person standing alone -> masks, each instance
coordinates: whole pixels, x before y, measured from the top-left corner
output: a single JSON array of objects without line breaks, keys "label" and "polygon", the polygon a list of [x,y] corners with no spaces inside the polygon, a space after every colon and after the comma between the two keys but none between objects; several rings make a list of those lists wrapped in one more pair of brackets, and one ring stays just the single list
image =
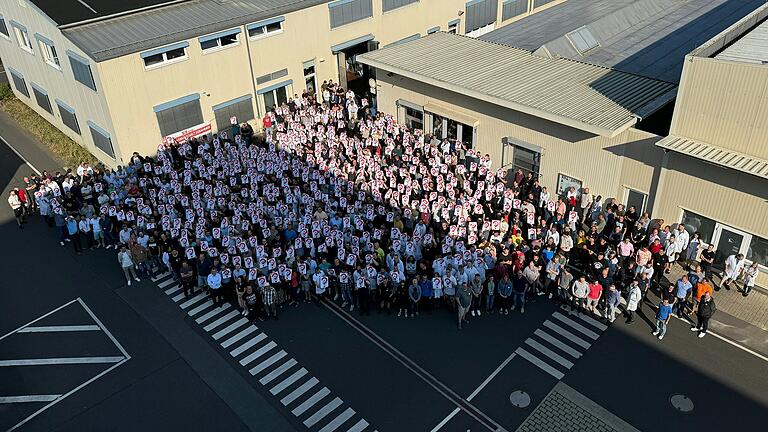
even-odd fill
[{"label": "person standing alone", "polygon": [[698,337],[702,338],[706,335],[710,318],[712,317],[716,310],[716,307],[713,299],[709,292],[705,292],[702,297],[696,313],[698,323],[691,327],[691,331],[698,331]]}]

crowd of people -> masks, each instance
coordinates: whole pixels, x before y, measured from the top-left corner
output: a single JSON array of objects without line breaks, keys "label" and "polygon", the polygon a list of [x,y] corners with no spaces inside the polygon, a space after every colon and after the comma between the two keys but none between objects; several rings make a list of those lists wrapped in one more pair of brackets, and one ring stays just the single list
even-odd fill
[{"label": "crowd of people", "polygon": [[[217,305],[231,300],[252,320],[276,319],[281,308],[308,302],[331,301],[359,314],[384,313],[410,318],[451,310],[459,329],[471,318],[490,313],[524,313],[527,303],[547,299],[613,323],[621,313],[631,324],[652,289],[663,299],[655,309],[657,338],[663,339],[670,316],[695,313],[697,320],[691,329],[703,337],[715,308],[712,292],[742,282],[744,296],[754,287],[758,265],[745,266],[743,255],[728,256],[720,285],[713,282],[715,254],[711,245],[704,250],[698,233],[689,233],[683,224],[669,225],[638,210],[572,187],[560,194],[550,192],[533,173],[491,168],[491,159],[456,140],[441,139],[400,125],[393,116],[375,111],[366,100],[332,83],[324,83],[319,101],[306,93],[270,110],[263,119],[264,137],[233,129],[183,142],[163,142],[154,157],[134,154],[127,165],[114,170],[82,164],[78,169],[27,177],[25,187],[12,191],[8,200],[22,229],[27,214],[38,212],[57,232],[60,245],[70,244],[78,255],[87,249],[114,248],[128,284],[169,271],[188,297],[204,289]],[[686,267],[683,276],[667,285],[661,279],[677,264]]]}]

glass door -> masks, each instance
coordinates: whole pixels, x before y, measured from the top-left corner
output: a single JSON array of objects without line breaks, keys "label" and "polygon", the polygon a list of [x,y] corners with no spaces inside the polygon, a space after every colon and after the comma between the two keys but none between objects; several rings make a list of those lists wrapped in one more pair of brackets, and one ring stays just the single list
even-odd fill
[{"label": "glass door", "polygon": [[731,255],[745,252],[751,239],[751,235],[741,231],[718,223],[715,229],[715,233],[713,242],[715,245],[715,267],[719,268],[723,268],[725,259]]}]

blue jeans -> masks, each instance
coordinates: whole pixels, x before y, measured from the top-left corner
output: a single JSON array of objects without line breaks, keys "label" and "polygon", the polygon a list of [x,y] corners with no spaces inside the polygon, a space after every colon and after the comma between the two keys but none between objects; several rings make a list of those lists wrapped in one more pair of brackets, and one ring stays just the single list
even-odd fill
[{"label": "blue jeans", "polygon": [[525,292],[513,292],[513,307],[518,307],[523,308],[525,304]]},{"label": "blue jeans", "polygon": [[662,337],[666,334],[667,329],[667,325],[666,321],[664,321],[657,319],[656,322],[656,332],[659,333],[659,336]]},{"label": "blue jeans", "polygon": [[493,294],[488,294],[486,297],[486,309],[489,311],[493,309],[494,307],[494,303],[495,295]]}]

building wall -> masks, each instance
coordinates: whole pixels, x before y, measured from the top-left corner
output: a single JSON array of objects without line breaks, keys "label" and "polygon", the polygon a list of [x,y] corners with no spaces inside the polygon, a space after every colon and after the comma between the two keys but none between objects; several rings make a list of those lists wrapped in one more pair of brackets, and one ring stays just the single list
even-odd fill
[{"label": "building wall", "polygon": [[746,64],[693,56],[687,56],[684,67],[670,133],[687,137],[768,160],[768,65]]},{"label": "building wall", "polygon": [[623,200],[626,186],[644,193],[651,193],[648,203],[653,203],[653,187],[658,179],[662,152],[653,144],[661,138],[646,132],[630,129],[613,138],[599,136],[513,110],[505,108],[395,75],[390,77],[380,72],[378,79],[378,101],[380,110],[389,113],[397,112],[398,99],[420,106],[435,104],[455,112],[461,116],[475,121],[476,147],[480,152],[489,154],[495,167],[506,165],[512,159],[503,153],[501,139],[507,137],[541,148],[541,164],[540,171],[542,184],[554,191],[560,173],[578,179],[595,194]]},{"label": "building wall", "polygon": [[[0,3],[0,12],[3,16],[10,34],[10,40],[0,33],[0,54],[13,91],[20,100],[26,103],[40,115],[68,136],[108,164],[113,165],[121,163],[120,159],[114,160],[94,146],[87,121],[91,121],[111,134],[113,147],[118,155],[120,142],[116,140],[109,110],[105,97],[103,84],[94,61],[90,63],[97,91],[94,91],[75,80],[67,54],[68,49],[86,59],[89,57],[62,35],[55,23],[29,1],[20,2],[7,0]],[[57,70],[44,61],[35,33],[40,34],[53,42],[61,65],[61,70]],[[81,134],[79,135],[64,125],[55,100],[59,99],[75,110]],[[26,27],[33,45],[34,55],[20,48],[15,37],[10,21],[15,20]],[[32,82],[47,91],[53,114],[48,113],[37,104],[31,86]],[[9,70],[13,69],[23,74],[31,97],[16,92]]]}]

